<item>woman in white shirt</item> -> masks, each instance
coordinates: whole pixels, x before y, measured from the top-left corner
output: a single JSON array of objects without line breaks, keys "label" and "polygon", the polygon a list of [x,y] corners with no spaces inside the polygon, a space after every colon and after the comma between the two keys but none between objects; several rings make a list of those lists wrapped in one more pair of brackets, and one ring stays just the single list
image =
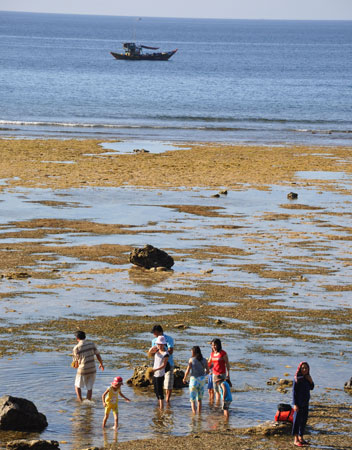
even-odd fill
[{"label": "woman in white shirt", "polygon": [[167,351],[165,350],[166,346],[166,340],[164,336],[159,336],[156,341],[156,345],[150,348],[147,355],[151,356],[154,355],[154,360],[153,371],[154,375],[153,379],[154,387],[154,391],[158,400],[159,404],[159,408],[162,410],[164,407],[164,393],[163,388],[165,372],[165,369],[167,365],[169,355]]}]

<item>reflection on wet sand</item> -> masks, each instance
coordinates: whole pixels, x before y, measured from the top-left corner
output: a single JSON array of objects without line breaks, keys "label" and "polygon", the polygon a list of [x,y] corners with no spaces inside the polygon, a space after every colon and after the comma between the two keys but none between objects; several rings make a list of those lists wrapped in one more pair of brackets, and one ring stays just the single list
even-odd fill
[{"label": "reflection on wet sand", "polygon": [[86,400],[81,403],[77,402],[77,405],[73,411],[72,418],[72,448],[82,448],[82,446],[87,445],[92,441],[93,435],[97,426],[97,422],[95,416],[95,402]]},{"label": "reflection on wet sand", "polygon": [[114,429],[110,430],[106,429],[103,429],[103,433],[104,449],[109,449],[114,450],[118,448],[118,430]]},{"label": "reflection on wet sand", "polygon": [[164,410],[160,410],[159,408],[154,408],[154,414],[150,423],[150,428],[154,433],[159,434],[171,434],[173,430],[174,426],[174,412],[170,406],[166,406]]},{"label": "reflection on wet sand", "polygon": [[173,272],[172,270],[163,272],[159,272],[149,271],[145,269],[134,266],[128,270],[128,274],[129,278],[133,283],[141,285],[145,287],[149,287],[160,283],[166,280],[172,276]]}]

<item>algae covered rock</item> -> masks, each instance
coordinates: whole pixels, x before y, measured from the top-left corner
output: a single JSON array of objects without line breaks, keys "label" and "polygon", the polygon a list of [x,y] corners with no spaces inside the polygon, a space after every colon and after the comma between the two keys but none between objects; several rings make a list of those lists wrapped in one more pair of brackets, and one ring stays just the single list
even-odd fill
[{"label": "algae covered rock", "polygon": [[52,440],[28,440],[22,439],[20,440],[16,440],[7,442],[6,448],[13,450],[59,450],[59,442]]},{"label": "algae covered rock", "polygon": [[148,269],[160,267],[164,267],[170,269],[174,264],[173,258],[164,251],[150,245],[146,245],[145,247],[141,248],[134,249],[130,254],[129,260],[133,264]]},{"label": "algae covered rock", "polygon": [[[127,384],[132,385],[138,387],[145,387],[149,386],[153,384],[153,379],[152,374],[150,369],[152,369],[147,365],[143,365],[135,367],[134,372],[131,378],[127,380]],[[174,382],[173,389],[179,389],[185,387],[183,383],[184,373],[185,372],[175,365],[174,369]]]}]

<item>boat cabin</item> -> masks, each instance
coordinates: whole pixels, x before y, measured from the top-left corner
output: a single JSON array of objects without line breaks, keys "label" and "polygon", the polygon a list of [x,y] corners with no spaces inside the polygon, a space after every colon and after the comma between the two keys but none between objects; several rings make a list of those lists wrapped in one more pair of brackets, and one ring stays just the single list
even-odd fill
[{"label": "boat cabin", "polygon": [[127,56],[137,56],[141,54],[141,46],[139,46],[134,43],[123,43],[123,47]]}]

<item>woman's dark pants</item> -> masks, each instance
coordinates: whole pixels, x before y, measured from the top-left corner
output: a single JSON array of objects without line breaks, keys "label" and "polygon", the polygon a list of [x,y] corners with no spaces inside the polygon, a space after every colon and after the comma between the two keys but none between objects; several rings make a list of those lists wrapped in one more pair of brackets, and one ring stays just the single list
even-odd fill
[{"label": "woman's dark pants", "polygon": [[163,388],[164,382],[164,376],[160,377],[154,377],[153,380],[154,387],[154,391],[156,395],[157,399],[162,400],[164,399],[164,392]]},{"label": "woman's dark pants", "polygon": [[294,413],[292,432],[292,435],[296,435],[303,436],[305,432],[305,429],[308,417],[308,406],[304,407],[299,407],[299,411]]}]

